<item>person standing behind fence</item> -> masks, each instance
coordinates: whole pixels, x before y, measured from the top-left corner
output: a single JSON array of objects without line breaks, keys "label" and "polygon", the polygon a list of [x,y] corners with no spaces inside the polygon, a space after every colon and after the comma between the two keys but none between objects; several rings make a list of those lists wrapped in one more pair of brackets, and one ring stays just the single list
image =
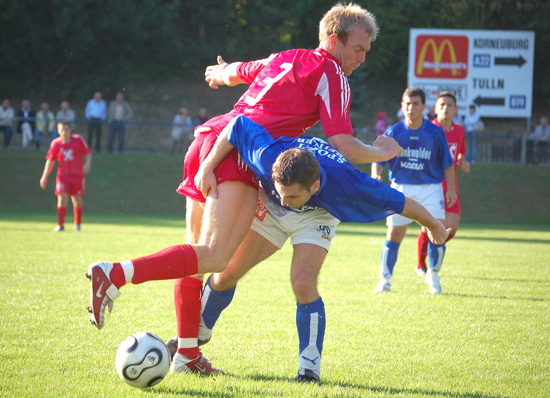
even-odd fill
[{"label": "person standing behind fence", "polygon": [[110,103],[107,113],[107,119],[109,123],[108,152],[112,154],[115,136],[118,136],[118,152],[121,153],[123,152],[125,132],[125,123],[131,119],[133,115],[133,111],[129,104],[124,99],[124,95],[121,91],[116,94],[116,99]]},{"label": "person standing behind fence", "polygon": [[477,156],[477,141],[479,133],[484,130],[484,126],[482,121],[479,115],[476,110],[476,106],[472,104],[469,107],[469,112],[464,118],[464,124],[466,135],[466,145],[468,149],[467,157],[467,161],[471,163],[475,163]]},{"label": "person standing behind fence", "polygon": [[28,144],[33,141],[33,132],[35,128],[36,113],[31,107],[31,102],[25,98],[22,102],[22,108],[18,111],[17,116],[18,121],[16,131],[22,135],[22,139],[23,149],[28,149]]},{"label": "person standing behind fence", "polygon": [[49,136],[50,138],[50,142],[57,138],[58,134],[56,128],[56,124],[54,114],[50,111],[48,102],[43,102],[41,105],[41,109],[36,115],[36,119],[35,138],[36,148],[39,149],[40,145],[40,139],[42,135],[44,137]]},{"label": "person standing behind fence", "polygon": [[175,154],[176,148],[181,146],[183,151],[184,143],[192,141],[193,135],[193,122],[191,118],[188,114],[188,108],[182,107],[179,114],[174,117],[172,130],[171,135],[172,145],[171,154]]},{"label": "person standing behind fence", "polygon": [[203,107],[204,108],[200,108],[198,115],[195,120],[195,127],[203,124],[207,122],[209,118],[208,116],[207,109]]},{"label": "person standing behind fence", "polygon": [[[446,228],[452,228],[446,241],[450,241],[455,235],[459,227],[461,210],[457,178],[457,166],[460,165],[461,169],[464,173],[470,173],[470,164],[466,159],[466,153],[465,134],[463,126],[455,124],[453,119],[456,112],[456,97],[450,92],[445,91],[440,93],[436,100],[436,105],[435,110],[437,117],[433,121],[434,124],[444,129],[451,155],[454,161],[455,188],[457,195],[457,201],[451,206],[445,205],[445,219],[444,224]],[[421,230],[418,239],[418,263],[416,272],[420,277],[425,277],[427,270],[426,262],[429,240],[426,230]],[[448,190],[446,178],[443,182],[443,189],[445,195]]]},{"label": "person standing behind fence", "polygon": [[548,125],[549,119],[544,116],[540,118],[540,125],[537,126],[531,137],[535,140],[534,147],[535,154],[534,158],[535,164],[545,160],[546,157],[545,150],[550,145],[546,142],[550,141],[550,126]]},{"label": "person standing behind fence", "polygon": [[63,101],[60,105],[61,108],[56,115],[56,122],[58,123],[63,122],[67,122],[71,123],[71,129],[74,130],[75,126],[75,113],[71,108],[70,110],[70,105],[68,101]]},{"label": "person standing behind fence", "polygon": [[85,112],[85,116],[88,121],[89,119],[88,130],[88,143],[92,148],[92,141],[94,133],[96,137],[95,146],[95,151],[100,152],[101,147],[102,124],[106,118],[106,104],[102,97],[102,92],[96,92],[91,100],[88,101]]},{"label": "person standing behind fence", "polygon": [[12,126],[14,114],[14,110],[11,106],[10,99],[4,99],[0,108],[0,129],[4,134],[3,148],[6,149],[8,148],[13,134],[13,130]]},{"label": "person standing behind fence", "polygon": [[376,137],[380,136],[384,134],[387,128],[387,113],[385,112],[378,112],[377,115],[377,121],[375,125],[376,131]]}]

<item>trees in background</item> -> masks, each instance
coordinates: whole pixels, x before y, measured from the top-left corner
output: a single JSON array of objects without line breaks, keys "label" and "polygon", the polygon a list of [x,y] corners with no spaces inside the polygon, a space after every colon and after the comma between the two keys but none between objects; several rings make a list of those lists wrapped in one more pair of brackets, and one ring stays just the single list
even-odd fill
[{"label": "trees in background", "polygon": [[[1,93],[18,91],[52,93],[65,97],[83,93],[87,95],[102,87],[122,88],[129,84],[183,77],[202,78],[205,66],[213,62],[219,53],[229,61],[265,57],[274,52],[295,47],[311,48],[318,43],[318,23],[323,14],[334,4],[336,0],[204,0],[200,1],[180,0],[22,0],[15,2],[4,1],[0,5]],[[364,76],[381,80],[406,79],[409,29],[413,27],[464,29],[532,30],[536,33],[534,95],[537,102],[550,98],[550,75],[546,73],[550,60],[550,25],[547,17],[550,13],[550,1],[484,0],[374,0],[356,2],[367,8],[377,16],[381,31],[367,59]]]}]

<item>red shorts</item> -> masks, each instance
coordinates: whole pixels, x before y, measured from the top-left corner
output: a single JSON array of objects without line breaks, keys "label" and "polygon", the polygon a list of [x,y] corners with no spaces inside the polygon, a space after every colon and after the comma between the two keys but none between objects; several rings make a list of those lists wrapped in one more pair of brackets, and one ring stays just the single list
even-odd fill
[{"label": "red shorts", "polygon": [[[205,132],[198,135],[190,145],[185,157],[184,166],[184,173],[183,180],[176,191],[180,194],[199,202],[205,202],[205,198],[199,190],[195,186],[194,179],[201,164],[211,151],[215,143],[218,136],[212,132]],[[238,181],[256,189],[259,187],[258,179],[252,171],[242,160],[237,150],[234,149],[219,163],[214,172],[217,178],[217,183],[220,184],[226,181]]]},{"label": "red shorts", "polygon": [[62,193],[66,193],[70,196],[84,196],[84,186],[85,184],[84,177],[79,175],[69,175],[61,176],[57,175],[56,180],[56,184],[55,195],[57,196]]}]

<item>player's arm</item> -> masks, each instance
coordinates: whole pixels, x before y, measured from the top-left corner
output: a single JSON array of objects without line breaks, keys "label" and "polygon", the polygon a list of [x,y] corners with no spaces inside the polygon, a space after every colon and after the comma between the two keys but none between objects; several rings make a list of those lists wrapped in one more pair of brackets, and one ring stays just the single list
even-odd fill
[{"label": "player's arm", "polygon": [[92,158],[91,153],[84,155],[83,173],[86,174],[87,174],[90,172],[91,168],[91,164]]},{"label": "player's arm", "polygon": [[217,59],[218,65],[212,65],[207,67],[205,73],[205,79],[211,88],[216,89],[221,85],[232,86],[245,83],[240,77],[237,72],[237,69],[241,62],[235,62],[230,64],[224,61],[222,57],[218,55]]},{"label": "player's arm", "polygon": [[402,153],[403,149],[393,138],[383,135],[378,137],[372,145],[366,145],[350,134],[337,134],[329,138],[330,145],[343,155],[352,163],[361,163],[380,162],[389,160]]},{"label": "player's arm", "polygon": [[452,228],[446,229],[445,226],[439,220],[434,217],[417,201],[405,195],[405,204],[403,212],[400,213],[401,215],[414,220],[427,229],[430,240],[435,244],[440,245],[445,242]]},{"label": "player's arm", "polygon": [[44,170],[42,176],[40,180],[40,187],[44,190],[46,187],[48,178],[52,171],[55,164],[55,160],[53,160],[47,159],[45,165]]},{"label": "player's arm", "polygon": [[455,170],[454,164],[444,169],[445,177],[447,181],[447,191],[445,197],[446,202],[448,207],[452,207],[457,199],[457,195],[455,187],[456,187],[455,178]]},{"label": "player's arm", "polygon": [[384,167],[380,164],[376,163],[372,163],[371,168],[371,178],[376,179],[374,180],[382,181],[382,176],[381,176],[383,168]]}]

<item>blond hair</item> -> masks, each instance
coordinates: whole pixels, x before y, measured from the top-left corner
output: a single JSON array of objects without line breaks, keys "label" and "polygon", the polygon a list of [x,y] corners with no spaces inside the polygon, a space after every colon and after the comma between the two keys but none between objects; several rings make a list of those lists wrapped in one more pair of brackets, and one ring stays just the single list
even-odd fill
[{"label": "blond hair", "polygon": [[349,35],[355,28],[360,27],[364,28],[371,39],[374,42],[380,29],[379,28],[374,15],[361,7],[352,3],[345,5],[338,3],[324,15],[320,22],[319,29],[319,42],[327,41],[331,35],[336,34],[339,40],[345,45]]}]

